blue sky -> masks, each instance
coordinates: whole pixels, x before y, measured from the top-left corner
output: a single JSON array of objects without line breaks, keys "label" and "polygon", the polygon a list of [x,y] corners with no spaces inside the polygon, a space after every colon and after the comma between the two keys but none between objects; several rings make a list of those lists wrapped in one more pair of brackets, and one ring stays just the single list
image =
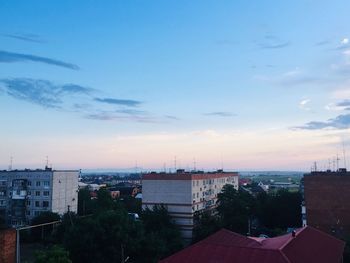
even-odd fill
[{"label": "blue sky", "polygon": [[195,160],[202,169],[215,169],[224,164],[226,169],[245,169],[308,170],[314,160],[325,166],[342,150],[342,141],[348,147],[350,122],[350,32],[349,1],[249,1],[201,1],[2,1],[0,5],[0,112],[1,130],[0,168],[7,168],[11,155],[17,168],[42,166],[47,155],[55,168],[127,168],[135,166],[136,162],[145,169],[172,167],[175,155],[183,168],[190,168]]}]

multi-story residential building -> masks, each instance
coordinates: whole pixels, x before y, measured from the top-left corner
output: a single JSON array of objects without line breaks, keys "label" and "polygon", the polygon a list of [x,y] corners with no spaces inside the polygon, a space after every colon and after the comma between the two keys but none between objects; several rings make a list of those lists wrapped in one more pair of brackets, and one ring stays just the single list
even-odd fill
[{"label": "multi-story residential building", "polygon": [[308,225],[316,228],[340,238],[346,237],[350,235],[350,184],[350,172],[347,172],[346,169],[340,169],[337,171],[323,171],[325,172],[316,171],[306,174],[301,182],[301,189],[304,199],[302,206],[303,222],[303,226]]},{"label": "multi-story residential building", "polygon": [[0,216],[4,218],[9,225],[16,226],[29,224],[32,218],[45,211],[51,211],[59,214],[63,214],[68,211],[77,212],[78,194],[78,181],[79,171],[71,170],[54,170],[47,168],[43,170],[39,169],[33,170],[26,169],[24,170],[0,171]]},{"label": "multi-story residential building", "polygon": [[148,208],[152,208],[156,205],[163,205],[167,207],[169,213],[180,229],[184,239],[191,240],[194,226],[194,216],[198,213],[214,208],[216,206],[217,196],[221,191],[225,184],[232,184],[238,191],[238,186],[239,182],[238,173],[234,172],[224,172],[220,170],[213,172],[206,173],[202,172],[187,172],[178,169],[176,173],[154,173],[144,174],[142,178],[142,205],[143,209]]}]

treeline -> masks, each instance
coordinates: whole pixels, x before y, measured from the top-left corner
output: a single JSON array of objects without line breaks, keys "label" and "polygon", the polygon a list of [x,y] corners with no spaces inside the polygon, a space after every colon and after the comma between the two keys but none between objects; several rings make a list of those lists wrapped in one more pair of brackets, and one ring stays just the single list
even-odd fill
[{"label": "treeline", "polygon": [[258,236],[263,234],[271,237],[285,233],[288,227],[301,227],[302,220],[301,217],[301,203],[302,199],[300,193],[296,192],[290,192],[286,190],[280,190],[275,193],[259,193],[256,197],[243,190],[238,191],[231,185],[225,185],[222,192],[218,196],[217,210],[201,214],[196,215],[197,225],[194,231],[194,242],[198,241],[222,228],[228,229],[232,231],[246,235]]},{"label": "treeline", "polygon": [[[124,200],[113,200],[108,191],[104,189],[100,189],[97,194],[97,199],[91,200],[86,190],[79,191],[79,214],[67,213],[62,217],[62,222],[58,227],[46,226],[42,229],[34,229],[26,239],[32,241],[40,241],[46,243],[51,249],[39,252],[36,257],[35,263],[47,262],[74,263],[98,262],[102,263],[113,262],[156,262],[161,258],[168,256],[181,249],[183,246],[180,232],[173,223],[165,207],[157,206],[152,210],[146,209],[140,213],[140,220],[136,220],[127,212],[137,212],[141,211],[141,204],[137,199],[131,198],[127,198]],[[54,221],[59,219],[58,215],[53,213],[44,213],[33,220],[32,224],[37,224]],[[54,259],[60,258],[60,262]]]}]

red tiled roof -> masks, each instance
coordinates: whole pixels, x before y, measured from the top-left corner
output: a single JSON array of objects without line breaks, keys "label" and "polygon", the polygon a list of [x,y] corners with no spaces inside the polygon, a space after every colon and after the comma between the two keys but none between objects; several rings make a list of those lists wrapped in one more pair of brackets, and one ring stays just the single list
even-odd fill
[{"label": "red tiled roof", "polygon": [[241,263],[309,263],[313,262],[322,263],[331,263],[340,262],[344,247],[344,242],[333,237],[327,234],[310,227],[305,227],[296,231],[295,237],[290,234],[268,239],[246,237],[225,229],[219,231],[205,239],[171,256],[160,261],[160,263]]},{"label": "red tiled roof", "polygon": [[223,178],[227,177],[238,176],[238,172],[216,172],[214,173],[155,173],[143,174],[142,176],[142,180],[201,180],[206,179]]}]

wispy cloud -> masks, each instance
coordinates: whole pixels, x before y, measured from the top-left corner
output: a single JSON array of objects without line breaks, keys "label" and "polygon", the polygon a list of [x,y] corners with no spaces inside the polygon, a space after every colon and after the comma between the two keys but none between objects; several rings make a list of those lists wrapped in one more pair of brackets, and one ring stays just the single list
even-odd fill
[{"label": "wispy cloud", "polygon": [[66,68],[74,70],[79,70],[79,68],[77,65],[54,59],[28,54],[16,53],[12,52],[2,51],[0,49],[0,63],[4,63],[23,62],[37,62]]},{"label": "wispy cloud", "polygon": [[303,110],[309,111],[311,109],[306,105],[312,100],[308,99],[304,99],[300,101],[299,104],[299,108]]},{"label": "wispy cloud", "polygon": [[89,94],[92,90],[92,89],[73,84],[58,85],[46,80],[25,78],[15,78],[11,79],[0,79],[0,83],[2,83],[5,91],[8,95],[12,97],[17,99],[26,101],[42,106],[46,108],[61,108],[61,104],[63,103],[62,98],[67,95],[78,94]]},{"label": "wispy cloud", "polygon": [[40,43],[44,43],[46,41],[43,41],[40,37],[40,36],[33,34],[1,34],[1,36],[14,39],[20,40],[28,42]]},{"label": "wispy cloud", "polygon": [[143,114],[134,114],[118,112],[105,111],[101,111],[99,112],[93,113],[85,115],[84,117],[88,119],[94,120],[105,121],[129,121],[147,123],[156,123],[161,122],[154,117]]},{"label": "wispy cloud", "polygon": [[314,130],[318,130],[327,128],[338,129],[345,129],[350,128],[350,114],[343,114],[345,115],[340,115],[335,118],[329,119],[328,120],[323,122],[321,121],[315,121],[309,122],[302,126],[296,127],[294,128],[299,129]]},{"label": "wispy cloud", "polygon": [[279,49],[284,48],[290,46],[290,41],[286,41],[282,40],[278,37],[273,35],[266,35],[263,40],[258,43],[258,46],[263,49]]},{"label": "wispy cloud", "polygon": [[350,107],[350,100],[343,100],[345,101],[338,102],[336,105],[340,107]]},{"label": "wispy cloud", "polygon": [[180,120],[178,117],[170,115],[165,115],[163,116],[167,119],[174,120]]},{"label": "wispy cloud", "polygon": [[327,40],[322,40],[324,41],[320,41],[316,43],[315,42],[315,46],[323,46],[327,45],[331,43],[331,41]]},{"label": "wispy cloud", "polygon": [[102,103],[117,105],[127,106],[130,107],[134,107],[138,106],[143,103],[140,101],[127,99],[123,99],[107,98],[94,98],[94,101]]},{"label": "wispy cloud", "polygon": [[214,112],[204,113],[203,115],[207,116],[211,116],[226,117],[232,117],[236,116],[236,114],[229,112],[225,112],[217,111],[219,112]]}]

